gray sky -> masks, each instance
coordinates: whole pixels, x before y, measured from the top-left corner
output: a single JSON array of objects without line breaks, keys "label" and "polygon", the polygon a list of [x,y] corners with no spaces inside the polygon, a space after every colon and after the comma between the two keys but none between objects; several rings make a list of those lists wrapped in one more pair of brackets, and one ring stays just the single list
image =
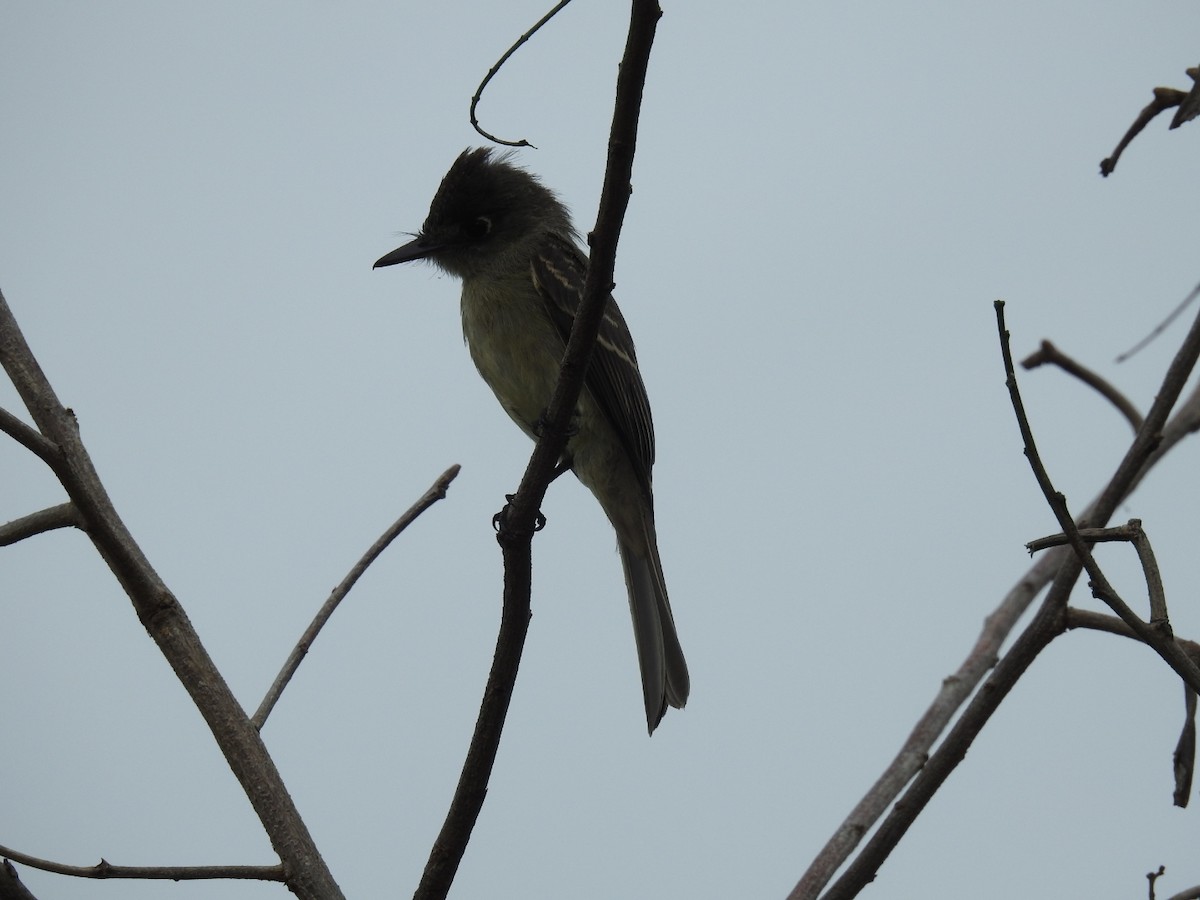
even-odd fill
[{"label": "gray sky", "polygon": [[[455,897],[782,897],[878,774],[1028,561],[1023,542],[1056,529],[1026,465],[1004,387],[991,301],[1004,297],[1018,356],[1050,337],[1148,406],[1182,327],[1122,367],[1111,360],[1149,330],[1198,281],[1194,187],[1200,131],[1154,122],[1105,181],[1097,169],[1158,84],[1187,87],[1200,14],[1191,2],[1110,5],[1055,3],[666,3],[647,84],[632,200],[616,266],[617,295],[637,339],[658,431],[657,502],[662,555],[693,682],[692,701],[647,739],[620,566],[610,528],[588,493],[566,477],[552,487],[535,547],[534,620],[490,794],[456,884]],[[499,620],[500,559],[489,520],[518,481],[532,447],[496,405],[462,348],[455,282],[424,266],[372,271],[371,263],[421,224],[439,178],[462,147],[482,142],[468,127],[467,102],[487,68],[546,8],[540,3],[200,4],[18,2],[0,11],[0,284],[63,402],[70,406],[118,509],[184,607],[241,701],[253,709],[314,609],[370,542],[452,462],[464,467],[451,492],[375,564],[322,635],[263,732],[293,794],[348,897],[407,896],[441,823],[471,731]],[[271,863],[269,845],[204,726],[84,535],[58,532],[3,551],[0,561],[0,763],[5,771],[0,843],[72,864]],[[1180,685],[1151,652],[1112,637],[1074,632],[1039,659],[868,891],[882,897],[1141,896],[1145,872],[1166,864],[1162,894],[1199,882],[1197,812],[1171,808],[1171,754],[1182,718]],[[628,5],[578,1],[504,68],[479,108],[485,128],[538,145],[520,160],[562,194],[584,232],[593,224]],[[1021,379],[1047,466],[1076,511],[1100,488],[1128,444],[1128,428],[1102,401],[1061,374],[1040,370]],[[1196,447],[1184,444],[1117,515],[1143,518],[1162,565],[1177,633],[1199,638]],[[279,886],[78,882],[21,868],[41,898],[280,897]],[[61,502],[61,489],[33,457],[0,440],[0,518]],[[1100,557],[1136,608],[1146,609],[1129,549],[1105,548]],[[6,384],[0,404],[25,414]]]}]

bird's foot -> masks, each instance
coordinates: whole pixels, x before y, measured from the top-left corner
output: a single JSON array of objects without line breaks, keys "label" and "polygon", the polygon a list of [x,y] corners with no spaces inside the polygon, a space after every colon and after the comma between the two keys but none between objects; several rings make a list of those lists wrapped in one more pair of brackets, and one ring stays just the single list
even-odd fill
[{"label": "bird's foot", "polygon": [[[492,524],[495,531],[500,533],[506,525],[511,504],[515,496],[514,494],[506,494],[506,506],[493,516]],[[542,530],[545,526],[547,522],[546,518],[540,511],[535,514],[534,527],[535,532]]]}]

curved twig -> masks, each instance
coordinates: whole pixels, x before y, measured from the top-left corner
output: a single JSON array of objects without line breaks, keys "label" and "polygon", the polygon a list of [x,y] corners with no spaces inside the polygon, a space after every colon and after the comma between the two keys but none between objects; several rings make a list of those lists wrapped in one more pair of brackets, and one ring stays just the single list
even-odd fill
[{"label": "curved twig", "polygon": [[260,730],[279,698],[326,622],[360,577],[396,537],[423,512],[439,500],[444,499],[449,485],[460,471],[460,466],[455,464],[445,471],[419,499],[376,540],[329,596],[304,632],[251,719],[255,727]]},{"label": "curved twig", "polygon": [[33,536],[53,530],[68,527],[84,528],[83,520],[74,504],[69,502],[32,513],[0,526],[0,546],[7,546]]},{"label": "curved twig", "polygon": [[502,145],[513,147],[527,147],[538,149],[527,140],[509,141],[497,137],[484,130],[479,124],[476,114],[476,109],[486,86],[510,57],[542,27],[568,4],[572,0],[562,0],[518,39],[489,70],[471,98],[470,111],[470,123],[479,134],[489,140]]},{"label": "curved twig", "polygon": [[1125,417],[1135,433],[1141,426],[1144,417],[1131,402],[1107,380],[1062,352],[1050,341],[1044,339],[1039,350],[1025,358],[1021,364],[1024,369],[1029,370],[1045,364],[1054,364],[1096,390],[1113,404]]},{"label": "curved twig", "polygon": [[1114,171],[1120,156],[1131,141],[1161,112],[1181,105],[1187,96],[1185,92],[1173,88],[1155,87],[1153,91],[1153,100],[1143,109],[1117,145],[1112,155],[1100,163],[1101,176],[1106,177]]}]

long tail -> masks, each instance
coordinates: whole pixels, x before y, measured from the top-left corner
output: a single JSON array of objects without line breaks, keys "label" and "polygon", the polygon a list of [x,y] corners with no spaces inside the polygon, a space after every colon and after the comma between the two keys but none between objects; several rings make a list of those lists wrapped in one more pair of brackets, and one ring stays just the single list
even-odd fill
[{"label": "long tail", "polygon": [[643,688],[648,730],[652,734],[669,706],[683,708],[688,698],[690,683],[687,667],[674,624],[662,571],[652,520],[645,523],[642,532],[645,540],[638,546],[619,540],[619,550],[625,574]]}]

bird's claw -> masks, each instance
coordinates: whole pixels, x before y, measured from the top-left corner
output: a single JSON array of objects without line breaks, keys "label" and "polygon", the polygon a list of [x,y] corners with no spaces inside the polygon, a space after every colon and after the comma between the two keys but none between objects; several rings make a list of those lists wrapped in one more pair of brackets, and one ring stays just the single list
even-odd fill
[{"label": "bird's claw", "polygon": [[[515,494],[506,494],[506,504],[504,508],[493,516],[492,522],[494,530],[498,533],[505,527],[507,520],[510,506],[515,497]],[[539,511],[535,514],[534,527],[534,532],[542,531],[547,523],[546,517]]]}]

